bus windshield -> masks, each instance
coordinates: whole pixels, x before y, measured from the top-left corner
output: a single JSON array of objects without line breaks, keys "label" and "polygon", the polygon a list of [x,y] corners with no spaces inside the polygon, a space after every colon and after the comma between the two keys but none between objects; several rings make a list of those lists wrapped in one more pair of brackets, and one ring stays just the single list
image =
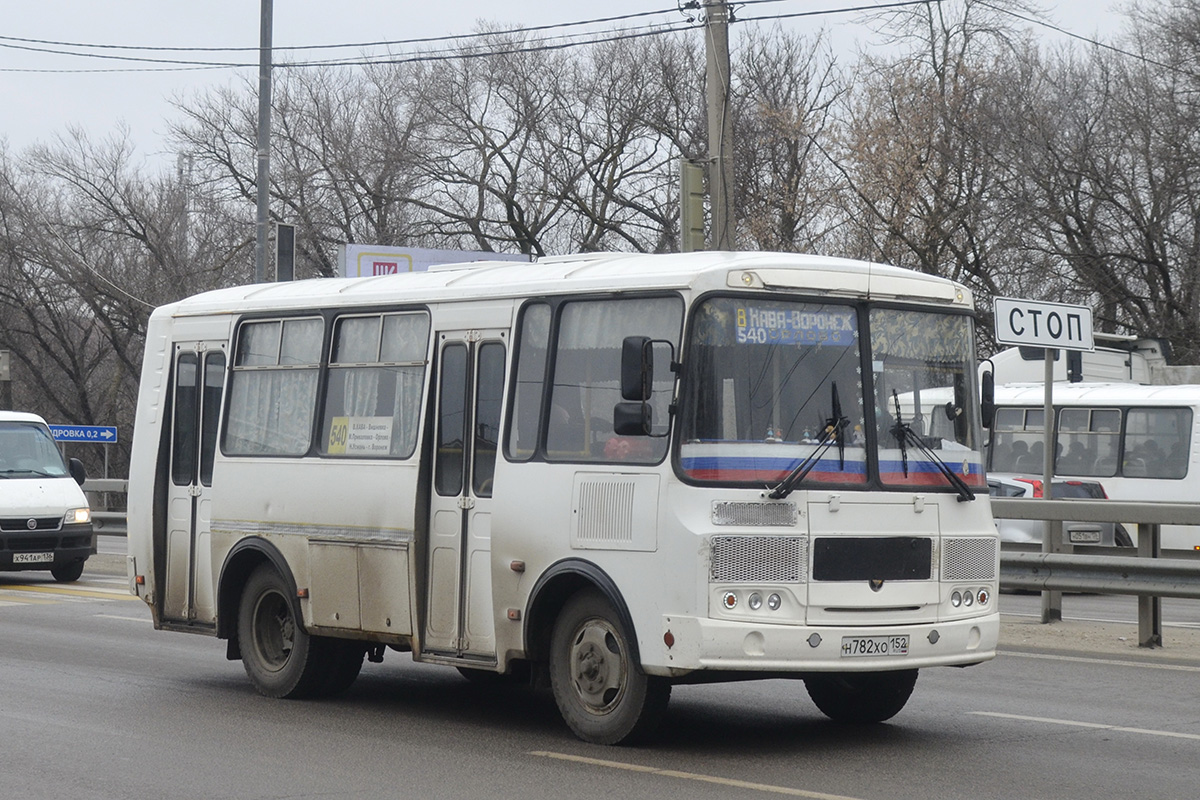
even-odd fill
[{"label": "bus windshield", "polygon": [[[772,485],[784,480],[828,484],[869,484],[956,488],[945,467],[974,487],[984,487],[973,374],[973,342],[970,317],[907,309],[874,308],[864,315],[859,307],[845,303],[788,301],[740,297],[712,297],[698,306],[691,329],[681,417],[680,465],[685,476],[696,481]],[[864,378],[863,364],[873,367]]]}]

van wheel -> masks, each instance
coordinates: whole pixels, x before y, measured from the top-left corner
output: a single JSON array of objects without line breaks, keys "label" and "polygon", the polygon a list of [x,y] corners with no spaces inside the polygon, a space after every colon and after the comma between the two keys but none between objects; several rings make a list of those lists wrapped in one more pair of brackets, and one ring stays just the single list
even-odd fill
[{"label": "van wheel", "polygon": [[630,743],[648,737],[661,720],[669,701],[671,686],[664,678],[645,675],[633,658],[630,636],[607,600],[594,591],[575,594],[567,603],[554,624],[549,657],[551,683],[556,702],[565,721],[581,740],[599,744]]},{"label": "van wheel", "polygon": [[891,718],[903,708],[913,691],[919,670],[909,670],[871,673],[830,673],[812,674],[804,679],[808,693],[820,710],[833,721],[848,723],[877,723]]},{"label": "van wheel", "polygon": [[80,559],[79,559],[52,567],[50,571],[54,579],[58,582],[73,582],[79,579],[83,573],[85,561]]},{"label": "van wheel", "polygon": [[333,657],[327,641],[309,635],[297,617],[288,584],[271,564],[262,564],[253,571],[242,592],[238,617],[238,638],[244,667],[254,686],[264,696],[276,698],[298,698],[308,696],[321,689]]}]

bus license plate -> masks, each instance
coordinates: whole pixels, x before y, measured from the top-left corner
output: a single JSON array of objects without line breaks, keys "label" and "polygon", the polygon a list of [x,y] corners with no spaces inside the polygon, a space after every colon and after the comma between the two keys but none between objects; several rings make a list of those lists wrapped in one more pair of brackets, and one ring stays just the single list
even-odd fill
[{"label": "bus license plate", "polygon": [[14,553],[12,559],[13,563],[52,563],[55,555],[51,552],[45,552],[43,553]]},{"label": "bus license plate", "polygon": [[842,637],[841,657],[896,656],[908,655],[909,646],[909,635],[896,635],[894,636],[878,636]]}]

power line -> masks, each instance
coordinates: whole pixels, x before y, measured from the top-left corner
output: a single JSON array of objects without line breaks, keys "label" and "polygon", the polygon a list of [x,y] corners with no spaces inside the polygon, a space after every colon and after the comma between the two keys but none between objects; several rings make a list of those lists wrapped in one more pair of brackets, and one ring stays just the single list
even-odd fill
[{"label": "power line", "polygon": [[[540,38],[525,46],[491,51],[466,52],[447,50],[409,54],[277,63],[280,68],[304,68],[318,66],[351,66],[392,65],[550,51],[680,32],[692,28],[693,22],[681,22],[649,26],[606,34],[586,33]],[[0,36],[0,48],[20,50],[86,58],[175,65],[185,72],[197,69],[246,68],[257,66],[250,62],[196,61],[98,53],[83,53],[32,46],[38,44],[66,47],[164,52],[246,52],[259,50],[251,47],[224,48],[206,47],[187,48],[99,44]],[[275,49],[285,51],[380,46],[399,44],[429,44],[442,42],[493,39],[506,32],[492,32],[372,42],[298,46]],[[558,29],[623,21],[680,12],[681,8],[675,8],[514,29],[511,33],[533,33]],[[937,0],[909,0],[891,4],[843,7],[786,15],[759,17],[749,21],[828,15],[921,4]],[[172,68],[87,69],[0,68],[0,72],[76,73],[152,72],[172,71]],[[788,0],[743,0],[742,5],[784,2]],[[567,41],[555,41],[572,37],[588,37]]]},{"label": "power line", "polygon": [[[29,45],[36,44],[60,47],[166,52],[257,52],[260,48],[251,46],[229,47],[179,47],[124,45],[72,42],[8,36],[0,36],[0,42],[19,42]],[[477,33],[367,42],[282,46],[274,49],[291,51],[375,47],[398,45],[429,44],[441,42],[467,40],[492,36],[493,32],[477,32]],[[678,12],[675,7],[661,10],[635,13],[577,21],[536,26],[521,26],[518,30],[533,32],[623,21]],[[785,0],[748,0],[752,2],[782,2]]]},{"label": "power line", "polygon": [[1032,24],[1037,25],[1097,47],[1179,74],[1195,77],[1194,73],[1169,64],[1163,63],[1142,54],[1125,50],[1114,45],[1072,32],[1054,24],[1001,7],[992,4],[983,0],[976,0],[982,6]]},{"label": "power line", "polygon": [[[276,66],[287,69],[338,66],[398,65],[545,52],[682,32],[695,27],[692,21],[650,25],[607,33],[585,32],[526,39],[522,46],[495,48],[494,39],[507,34],[516,35],[638,19],[697,8],[701,3],[691,2],[675,8],[537,26],[445,36],[371,42],[310,45],[276,48],[276,52],[478,41],[489,40],[490,47],[467,51],[447,48],[429,51],[307,61],[277,62]],[[173,66],[93,69],[51,68],[0,68],[0,72],[17,73],[93,74],[242,69],[256,67],[252,62],[204,61],[79,52],[36,47],[32,44],[83,48],[165,52],[257,52],[257,47],[184,47],[134,46],[71,42],[0,36],[0,48],[4,48],[78,57]],[[737,23],[752,23],[898,9],[935,3],[941,0],[899,0],[890,3],[844,6],[800,12],[775,14],[736,19]],[[1078,40],[1169,71],[1192,76],[1191,72],[1071,31],[1041,20],[980,0],[982,6]],[[738,7],[784,2],[790,0],[740,0]]]}]

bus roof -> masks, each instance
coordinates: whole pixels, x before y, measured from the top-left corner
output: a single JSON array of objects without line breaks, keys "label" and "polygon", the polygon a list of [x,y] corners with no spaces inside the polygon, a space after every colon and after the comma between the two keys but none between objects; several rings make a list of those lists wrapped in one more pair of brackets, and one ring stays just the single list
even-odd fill
[{"label": "bus roof", "polygon": [[946,279],[897,267],[845,259],[786,253],[743,252],[700,252],[684,254],[646,254],[600,253],[543,258],[535,262],[488,261],[436,266],[425,272],[355,278],[320,278],[287,283],[251,284],[210,291],[164,306],[161,313],[179,316],[244,312],[250,310],[369,305],[379,303],[410,303],[559,294],[569,292],[670,289],[712,290],[730,286],[745,289],[785,288],[839,297],[900,298],[972,308],[972,296],[967,288]]},{"label": "bus roof", "polygon": [[[1057,383],[1053,384],[1053,405],[1077,405],[1100,406],[1140,405],[1189,406],[1200,402],[1200,385],[1151,385],[1116,382],[1094,383]],[[996,404],[1009,406],[1016,405],[1042,407],[1044,398],[1044,389],[1042,383],[1014,383],[995,386]]]}]

